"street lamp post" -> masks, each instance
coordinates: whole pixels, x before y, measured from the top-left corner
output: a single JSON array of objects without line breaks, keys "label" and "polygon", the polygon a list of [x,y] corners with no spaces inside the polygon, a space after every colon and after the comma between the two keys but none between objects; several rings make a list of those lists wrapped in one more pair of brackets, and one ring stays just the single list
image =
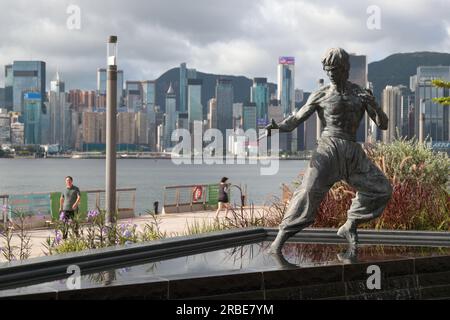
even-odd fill
[{"label": "street lamp post", "polygon": [[110,36],[107,45],[107,63],[108,67],[107,72],[106,103],[106,163],[106,185],[105,189],[106,191],[105,198],[106,208],[105,223],[107,227],[111,227],[116,222],[116,137],[116,131],[117,99],[117,67],[116,63],[117,57],[117,36]]}]

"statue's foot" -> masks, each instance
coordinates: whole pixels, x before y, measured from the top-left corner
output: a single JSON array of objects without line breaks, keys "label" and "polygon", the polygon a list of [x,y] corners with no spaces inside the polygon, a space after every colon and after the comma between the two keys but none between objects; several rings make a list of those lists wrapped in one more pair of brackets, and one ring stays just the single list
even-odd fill
[{"label": "statue's foot", "polygon": [[275,255],[281,255],[282,253],[282,247],[279,247],[275,246],[272,244],[265,252],[266,254]]},{"label": "statue's foot", "polygon": [[337,233],[338,236],[346,239],[350,246],[357,246],[358,242],[358,236],[357,231],[356,224],[354,221],[348,220],[344,225],[340,227]]},{"label": "statue's foot", "polygon": [[273,243],[271,245],[266,251],[267,254],[278,254],[276,255],[282,254],[282,247],[289,237],[287,234],[281,231],[280,231],[277,236]]}]

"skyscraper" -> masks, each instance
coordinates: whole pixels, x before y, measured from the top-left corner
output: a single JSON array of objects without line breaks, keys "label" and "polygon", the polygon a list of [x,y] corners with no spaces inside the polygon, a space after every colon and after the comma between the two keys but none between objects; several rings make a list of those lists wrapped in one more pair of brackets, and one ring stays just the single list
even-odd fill
[{"label": "skyscraper", "polygon": [[59,76],[59,74],[57,71],[55,78],[55,79],[50,82],[50,90],[53,92],[65,92],[65,85],[64,81],[61,80]]},{"label": "skyscraper", "polygon": [[41,113],[42,97],[39,92],[28,92],[24,94],[23,102],[24,114],[24,128],[25,144],[40,144],[41,137],[40,134],[40,119]]},{"label": "skyscraper", "polygon": [[143,107],[145,110],[154,109],[156,102],[156,83],[157,82],[148,80],[142,82],[142,97]]},{"label": "skyscraper", "polygon": [[141,82],[139,81],[126,81],[126,93],[127,103],[126,105],[129,112],[137,112],[141,110],[142,106],[142,90]]},{"label": "skyscraper", "polygon": [[63,92],[57,92],[49,91],[48,101],[46,104],[46,109],[49,114],[50,118],[50,130],[49,144],[58,144],[62,147],[66,147],[70,146],[71,136],[71,111],[70,107],[71,105],[68,101],[68,95]]},{"label": "skyscraper", "polygon": [[164,144],[166,148],[172,148],[172,143],[171,139],[172,133],[176,128],[177,115],[176,108],[176,95],[172,87],[171,82],[169,88],[166,94],[165,105],[166,103],[165,110],[165,123],[164,130],[165,128],[164,137]]},{"label": "skyscraper", "polygon": [[367,57],[364,55],[349,54],[350,67],[349,79],[347,80],[358,85],[362,87],[362,88],[366,88],[368,80],[367,75]]},{"label": "skyscraper", "polygon": [[203,107],[201,103],[202,85],[203,83],[201,79],[188,79],[188,91],[187,89],[188,96],[188,114],[189,124],[191,127],[194,121],[203,121]]},{"label": "skyscraper", "polygon": [[[295,111],[295,57],[280,57],[278,63],[278,90],[277,94],[285,117],[289,115]],[[296,152],[298,147],[297,138],[297,128],[290,134],[291,136],[288,140],[288,143],[291,146],[287,149],[292,152]]]},{"label": "skyscraper", "polygon": [[180,71],[179,90],[180,90],[179,97],[179,111],[184,113],[187,109],[187,76],[186,63],[181,63],[180,66]]},{"label": "skyscraper", "polygon": [[242,122],[243,126],[243,130],[246,131],[250,129],[256,130],[257,128],[257,104],[253,102],[248,102],[243,104],[243,120]]},{"label": "skyscraper", "polygon": [[401,134],[402,123],[402,119],[401,119],[403,99],[400,87],[386,86],[382,94],[382,108],[388,117],[389,118],[388,129],[382,132],[383,142],[386,143],[390,143],[394,140],[399,137],[398,132]]},{"label": "skyscraper", "polygon": [[178,113],[177,118],[177,123],[176,128],[179,129],[184,129],[189,130],[188,113],[186,112],[184,113]]},{"label": "skyscraper", "polygon": [[136,124],[135,117],[136,113],[132,112],[118,112],[117,117],[117,143],[122,144],[136,144]]},{"label": "skyscraper", "polygon": [[107,74],[106,69],[102,68],[98,68],[97,71],[97,93],[100,95],[106,95],[106,90]]},{"label": "skyscraper", "polygon": [[215,96],[217,103],[217,127],[222,133],[225,138],[226,135],[226,129],[233,129],[233,105],[234,95],[232,82],[230,79],[218,78],[216,85],[216,96]]},{"label": "skyscraper", "polygon": [[[101,96],[106,96],[107,73],[106,69],[102,68],[98,68],[97,71],[97,94]],[[124,75],[123,70],[118,70],[117,73],[117,98],[118,108],[119,106],[120,108],[123,97],[124,83]]]},{"label": "skyscraper", "polygon": [[148,138],[148,121],[147,114],[143,112],[138,112],[135,114],[136,130],[136,143],[140,145],[148,145],[149,141]]},{"label": "skyscraper", "polygon": [[5,68],[5,99],[4,97],[5,103],[5,107],[8,111],[12,111],[13,109],[13,85],[14,81],[13,72],[13,65],[6,65]]},{"label": "skyscraper", "polygon": [[419,134],[420,113],[424,113],[425,117],[424,125],[424,136],[431,138],[433,142],[445,142],[450,140],[450,129],[449,131],[450,121],[449,108],[436,103],[432,101],[433,98],[445,96],[449,96],[449,90],[432,86],[432,80],[437,79],[441,79],[445,81],[450,81],[450,66],[421,66],[417,68],[416,80],[413,84],[413,88],[415,92],[415,112],[414,116],[415,124],[415,132],[416,138]]},{"label": "skyscraper", "polygon": [[284,116],[291,114],[295,109],[295,57],[280,57],[278,64],[278,88],[277,99],[279,100],[284,112]]},{"label": "skyscraper", "polygon": [[213,98],[208,101],[208,118],[209,124],[208,128],[212,129],[213,128],[217,128],[217,100],[214,98]]},{"label": "skyscraper", "polygon": [[11,119],[7,109],[0,109],[0,145],[3,144],[9,144],[11,141],[11,131],[10,127],[11,123]]},{"label": "skyscraper", "polygon": [[[46,63],[42,61],[14,61],[12,66],[13,78],[13,110],[16,112],[24,112],[23,103],[24,93],[33,92],[39,93],[41,97],[41,107],[42,109],[43,98],[46,92]],[[7,82],[11,81],[8,78]]]},{"label": "skyscraper", "polygon": [[233,130],[235,131],[242,128],[243,109],[244,104],[239,102],[237,103],[233,103]]},{"label": "skyscraper", "polygon": [[124,74],[123,70],[118,70],[117,73],[117,107],[121,107],[123,105],[123,101],[124,83]]},{"label": "skyscraper", "polygon": [[11,123],[11,144],[14,145],[20,145],[24,144],[24,124],[19,122],[15,122]]},{"label": "skyscraper", "polygon": [[195,79],[197,78],[197,74],[196,69],[187,69],[186,64],[187,63],[181,63],[180,66],[179,92],[179,111],[182,113],[187,112],[188,108],[188,80],[191,79]]},{"label": "skyscraper", "polygon": [[[297,131],[297,150],[305,150],[305,123],[303,122],[298,126]],[[296,110],[299,110],[302,106],[306,96],[309,96],[309,94],[305,94],[305,92],[301,89],[295,89],[295,106]],[[317,118],[318,119],[317,115],[315,115]]]},{"label": "skyscraper", "polygon": [[59,74],[57,74],[54,81],[51,82],[51,89],[48,96],[48,102],[44,105],[49,118],[49,133],[48,142],[51,144],[58,144],[62,147],[72,147],[72,141],[71,137],[72,129],[71,111],[72,113],[71,105],[68,98],[68,94],[64,92],[64,82],[60,79]]},{"label": "skyscraper", "polygon": [[106,112],[82,112],[82,132],[83,142],[86,144],[90,144],[97,143],[104,144],[106,141]]},{"label": "skyscraper", "polygon": [[253,85],[251,88],[251,102],[256,103],[257,113],[257,121],[258,127],[263,127],[267,124],[268,116],[268,108],[270,96],[267,82],[267,78],[253,78]]},{"label": "skyscraper", "polygon": [[[367,76],[367,59],[365,55],[349,54],[350,68],[349,81],[354,83],[358,85],[363,88],[367,88],[368,79]],[[361,122],[357,131],[356,138],[358,142],[365,142],[367,135],[367,130],[370,120],[366,112],[363,119]]]}]

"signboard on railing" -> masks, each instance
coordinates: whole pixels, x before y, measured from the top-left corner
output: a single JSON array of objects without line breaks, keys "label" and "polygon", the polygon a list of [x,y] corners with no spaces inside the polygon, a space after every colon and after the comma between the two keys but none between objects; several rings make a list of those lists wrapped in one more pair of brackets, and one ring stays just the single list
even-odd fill
[{"label": "signboard on railing", "polygon": [[9,219],[15,219],[19,214],[25,217],[34,216],[39,216],[43,217],[51,215],[50,204],[50,194],[23,194],[19,195],[10,195],[8,200],[9,210]]}]

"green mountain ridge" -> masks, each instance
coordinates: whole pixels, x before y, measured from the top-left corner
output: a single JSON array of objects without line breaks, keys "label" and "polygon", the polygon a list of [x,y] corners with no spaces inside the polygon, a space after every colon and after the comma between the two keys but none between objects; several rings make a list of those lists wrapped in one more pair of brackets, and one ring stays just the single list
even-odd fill
[{"label": "green mountain ridge", "polygon": [[[393,54],[379,61],[373,62],[368,64],[368,80],[373,83],[374,94],[378,101],[380,101],[382,90],[388,85],[404,85],[409,87],[410,76],[416,74],[418,66],[432,66],[443,65],[450,66],[450,53],[446,53],[422,51],[423,52],[397,53]],[[203,80],[202,97],[202,102],[205,115],[207,111],[207,104],[208,100],[215,96],[215,88],[216,82],[219,77],[224,77],[232,80],[234,91],[234,102],[242,102],[249,101],[250,97],[250,89],[253,80],[244,76],[226,75],[219,75],[201,72],[197,71],[197,77]],[[177,110],[179,102],[179,68],[177,67],[169,70],[160,76],[156,81],[156,102],[164,111],[165,103],[165,96],[171,82],[177,96]],[[269,83],[270,92],[274,93],[276,89],[276,84]]]},{"label": "green mountain ridge", "polygon": [[445,53],[422,51],[423,52],[401,53],[393,54],[380,61],[373,62],[368,65],[368,80],[373,83],[374,95],[380,100],[382,91],[387,85],[406,85],[409,89],[410,77],[411,76],[415,75],[419,66],[436,66],[441,65],[450,66],[450,53]]}]

